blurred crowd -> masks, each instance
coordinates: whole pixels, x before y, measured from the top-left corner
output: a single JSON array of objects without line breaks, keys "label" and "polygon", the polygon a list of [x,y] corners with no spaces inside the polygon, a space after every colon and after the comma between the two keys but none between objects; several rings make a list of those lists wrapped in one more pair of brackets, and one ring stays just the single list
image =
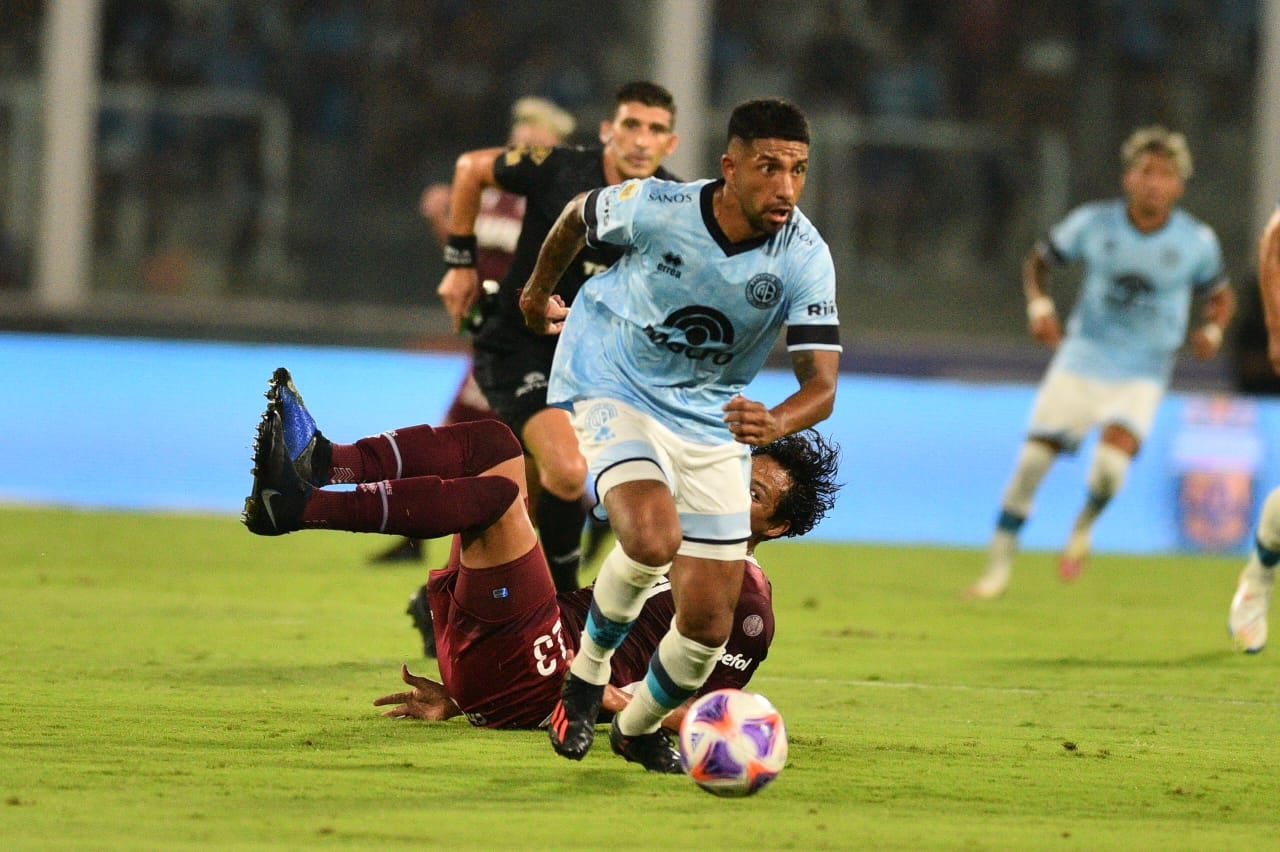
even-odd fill
[{"label": "blurred crowd", "polygon": [[[151,113],[143,122],[107,111],[100,118],[97,207],[100,286],[172,292],[203,286],[214,292],[301,294],[327,300],[430,303],[439,263],[414,203],[425,183],[448,178],[457,152],[504,139],[510,102],[524,93],[549,97],[576,114],[586,142],[618,84],[651,74],[653,0],[621,4],[568,0],[533,3],[487,0],[105,0],[100,65],[104,84],[174,91],[237,89],[284,108],[289,118],[287,265],[264,266],[259,255],[264,197],[260,122],[244,115]],[[892,122],[949,122],[988,129],[1004,143],[968,153],[957,163],[915,144],[863,145],[848,160],[855,174],[842,175],[857,203],[848,234],[826,234],[876,271],[878,282],[915,262],[962,277],[1016,275],[1016,263],[1038,227],[1036,157],[1049,133],[1068,152],[1071,200],[1115,192],[1118,141],[1136,124],[1160,121],[1187,133],[1199,166],[1186,203],[1218,228],[1231,261],[1248,239],[1247,206],[1217,200],[1249,197],[1249,148],[1259,0],[777,0],[715,0],[711,83],[717,108],[763,93],[789,96],[810,112]],[[37,76],[43,0],[6,0],[0,19],[0,83]],[[0,220],[0,288],[24,285],[24,247],[6,241]],[[0,100],[0,158],[5,152],[6,104]]]}]

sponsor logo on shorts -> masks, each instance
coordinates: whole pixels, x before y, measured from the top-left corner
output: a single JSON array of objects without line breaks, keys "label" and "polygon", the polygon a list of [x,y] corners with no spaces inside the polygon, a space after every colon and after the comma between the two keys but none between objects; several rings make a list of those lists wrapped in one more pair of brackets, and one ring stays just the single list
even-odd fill
[{"label": "sponsor logo on shorts", "polygon": [[726,652],[720,657],[719,664],[738,671],[745,671],[753,661],[753,658],[745,657],[739,653],[730,654]]}]

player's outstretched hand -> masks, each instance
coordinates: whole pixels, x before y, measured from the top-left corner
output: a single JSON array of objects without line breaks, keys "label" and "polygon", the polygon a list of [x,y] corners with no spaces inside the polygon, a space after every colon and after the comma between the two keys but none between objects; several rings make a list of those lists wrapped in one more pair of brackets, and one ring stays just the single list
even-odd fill
[{"label": "player's outstretched hand", "polygon": [[383,696],[374,700],[374,706],[398,705],[383,711],[381,715],[399,718],[415,718],[427,721],[443,721],[461,713],[460,709],[446,691],[443,684],[412,673],[402,664],[401,677],[404,682],[414,688],[410,691],[401,692]]},{"label": "player's outstretched hand", "polygon": [[778,423],[772,412],[761,403],[738,395],[731,399],[724,407],[724,420],[734,438],[741,443],[757,446],[763,446],[783,436]]},{"label": "player's outstretched hand", "polygon": [[1221,328],[1212,324],[1207,324],[1193,329],[1189,336],[1192,351],[1195,357],[1202,360],[1210,360],[1218,353],[1223,338]]},{"label": "player's outstretched hand", "polygon": [[551,335],[560,333],[571,310],[557,293],[544,300],[528,297],[523,289],[519,298],[519,305],[528,328],[540,334]]},{"label": "player's outstretched hand", "polygon": [[1062,338],[1062,332],[1060,323],[1055,313],[1029,320],[1029,332],[1034,339],[1052,349],[1056,349]]},{"label": "player's outstretched hand", "polygon": [[437,289],[437,294],[441,300],[450,318],[454,332],[459,332],[465,319],[479,297],[480,285],[477,270],[473,267],[456,267],[448,270]]}]

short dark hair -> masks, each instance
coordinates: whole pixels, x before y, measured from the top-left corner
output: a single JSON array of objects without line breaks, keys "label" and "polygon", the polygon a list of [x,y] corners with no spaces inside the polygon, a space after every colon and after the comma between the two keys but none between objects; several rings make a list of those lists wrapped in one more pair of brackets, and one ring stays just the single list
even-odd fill
[{"label": "short dark hair", "polygon": [[676,108],[673,95],[667,89],[660,85],[649,81],[631,81],[620,87],[615,95],[614,102],[615,109],[625,103],[640,103],[646,106],[661,108],[667,110],[671,115],[673,125],[676,113]]},{"label": "short dark hair", "polygon": [[752,455],[766,455],[775,460],[788,474],[791,480],[791,486],[776,507],[772,521],[789,521],[790,527],[781,537],[801,536],[812,530],[834,506],[836,494],[843,485],[835,481],[840,459],[840,447],[833,442],[829,442],[813,429],[806,429],[752,449]]},{"label": "short dark hair", "polygon": [[758,139],[779,139],[802,142],[806,144],[810,143],[810,130],[807,118],[797,106],[781,98],[764,98],[744,102],[735,107],[730,118],[728,128],[728,142],[737,139],[746,142]]}]

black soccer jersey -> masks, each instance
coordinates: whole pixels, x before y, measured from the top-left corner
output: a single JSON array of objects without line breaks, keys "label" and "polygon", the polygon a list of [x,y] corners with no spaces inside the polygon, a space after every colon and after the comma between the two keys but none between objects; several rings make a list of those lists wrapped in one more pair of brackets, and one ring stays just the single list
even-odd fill
[{"label": "black soccer jersey", "polygon": [[[522,339],[542,337],[526,327],[518,305],[518,293],[533,271],[542,243],[567,203],[579,193],[606,185],[602,147],[523,146],[510,149],[498,158],[494,166],[495,179],[502,189],[526,197],[526,208],[520,234],[511,266],[502,281],[496,315],[489,318],[474,341],[475,349],[508,354],[521,348]],[[583,248],[563,276],[554,292],[570,305],[586,278],[610,267],[621,255],[622,249],[607,246]],[[656,174],[666,179],[675,179],[661,167]]]}]

